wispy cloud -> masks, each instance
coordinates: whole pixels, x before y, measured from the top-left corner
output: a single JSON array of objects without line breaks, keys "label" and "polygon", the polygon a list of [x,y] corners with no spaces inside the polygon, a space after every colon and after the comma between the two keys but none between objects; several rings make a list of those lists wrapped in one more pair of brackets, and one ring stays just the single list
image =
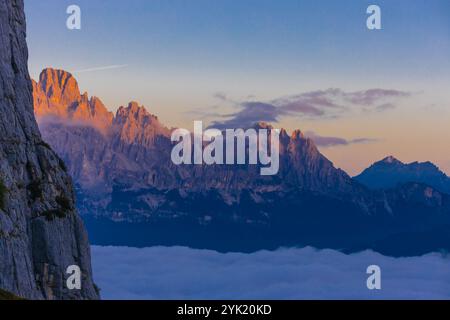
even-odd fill
[{"label": "wispy cloud", "polygon": [[395,105],[391,103],[387,103],[379,105],[374,109],[377,111],[384,111],[392,109],[396,108],[395,107]]},{"label": "wispy cloud", "polygon": [[386,99],[399,98],[409,97],[412,93],[397,90],[375,89],[369,89],[369,90],[353,92],[349,93],[344,93],[348,100],[355,104],[366,106],[372,106]]},{"label": "wispy cloud", "polygon": [[228,115],[222,115],[221,118],[229,118],[222,121],[215,121],[210,126],[218,129],[235,128],[247,128],[253,126],[257,122],[261,121],[268,122],[277,122],[282,110],[280,110],[275,106],[269,103],[257,102],[245,102],[240,105],[241,110],[236,113]]},{"label": "wispy cloud", "polygon": [[214,94],[214,98],[215,98],[221,101],[229,101],[229,99],[226,93],[222,92],[218,92]]},{"label": "wispy cloud", "polygon": [[[361,91],[347,92],[341,89],[332,88],[324,90],[312,91],[290,96],[279,98],[268,102],[258,101],[251,101],[235,102],[236,106],[240,109],[236,112],[228,115],[223,115],[224,120],[217,120],[211,125],[219,128],[248,127],[259,121],[274,122],[278,122],[282,116],[294,116],[308,119],[323,118],[335,118],[340,117],[350,112],[357,110],[364,112],[371,111],[384,111],[395,108],[395,103],[399,99],[411,96],[411,93],[397,90],[373,89]],[[220,94],[215,97],[222,101],[231,101],[225,94]]]},{"label": "wispy cloud", "polygon": [[125,68],[128,67],[128,64],[124,64],[120,65],[112,65],[95,67],[83,69],[73,71],[73,73],[82,73],[91,72],[108,70]]},{"label": "wispy cloud", "polygon": [[309,138],[312,139],[317,146],[322,147],[345,146],[353,144],[360,144],[376,142],[378,141],[377,139],[369,138],[364,138],[346,139],[338,137],[326,136],[317,135],[315,132],[309,131],[304,134]]}]

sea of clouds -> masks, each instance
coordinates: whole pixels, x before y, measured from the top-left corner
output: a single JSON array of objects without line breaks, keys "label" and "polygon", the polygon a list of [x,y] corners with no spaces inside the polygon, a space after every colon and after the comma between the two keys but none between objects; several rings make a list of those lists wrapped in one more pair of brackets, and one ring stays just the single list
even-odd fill
[{"label": "sea of clouds", "polygon": [[[106,247],[92,246],[93,268],[95,281],[101,289],[102,299],[293,299],[450,299],[450,257],[435,252],[421,257],[401,258],[387,257],[371,251],[348,255],[332,250],[318,250],[309,247],[301,249],[280,249],[276,251],[262,251],[250,254],[236,253],[219,253],[214,251],[193,249],[182,247],[153,247],[140,249],[125,247]],[[368,290],[366,284],[368,276],[366,272],[367,266],[376,264],[381,268],[382,290]]]}]

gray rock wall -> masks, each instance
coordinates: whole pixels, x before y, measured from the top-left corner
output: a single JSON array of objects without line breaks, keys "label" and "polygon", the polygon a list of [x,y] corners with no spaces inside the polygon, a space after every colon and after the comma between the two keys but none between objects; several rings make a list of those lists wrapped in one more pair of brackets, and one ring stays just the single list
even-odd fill
[{"label": "gray rock wall", "polygon": [[[42,141],[33,113],[32,86],[27,67],[26,27],[23,0],[0,0],[0,288],[26,298],[37,299],[94,299],[98,297],[92,278],[89,246],[86,231],[74,207],[74,194],[71,180],[62,162],[46,143]],[[83,275],[81,290],[67,290],[65,269],[70,265],[77,265],[81,268]]]}]

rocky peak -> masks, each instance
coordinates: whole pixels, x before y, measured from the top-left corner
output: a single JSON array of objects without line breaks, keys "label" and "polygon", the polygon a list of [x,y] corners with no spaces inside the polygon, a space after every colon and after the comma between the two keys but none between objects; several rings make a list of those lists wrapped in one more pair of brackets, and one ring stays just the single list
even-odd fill
[{"label": "rocky peak", "polygon": [[42,71],[39,78],[39,86],[40,88],[51,102],[65,104],[69,105],[72,103],[81,99],[79,87],[77,82],[75,78],[69,73],[63,70],[59,70],[48,68]]},{"label": "rocky peak", "polygon": [[378,164],[387,164],[391,165],[394,164],[398,165],[402,165],[404,164],[393,156],[389,156],[385,158],[378,162]]},{"label": "rocky peak", "polygon": [[114,126],[119,134],[119,141],[129,144],[136,144],[147,147],[151,147],[158,136],[169,136],[171,131],[161,124],[156,116],[148,112],[144,106],[140,106],[139,103],[133,101],[129,103],[127,107],[121,106],[118,110],[114,119]]},{"label": "rocky peak", "polygon": [[291,139],[294,140],[304,140],[305,138],[304,134],[300,130],[296,129],[298,130],[294,130],[291,135]]},{"label": "rocky peak", "polygon": [[259,122],[255,124],[254,128],[258,130],[259,129],[263,129],[272,130],[273,128],[273,126],[265,122]]},{"label": "rocky peak", "polygon": [[140,106],[138,102],[133,101],[128,103],[128,107],[120,106],[116,114],[116,123],[133,122],[137,124],[144,124],[153,120],[158,121],[157,117],[149,113],[144,106]]},{"label": "rocky peak", "polygon": [[106,132],[112,124],[113,119],[113,115],[105,106],[99,98],[95,97],[89,98],[88,92],[81,94],[76,80],[69,72],[48,68],[42,71],[38,83],[33,81],[34,110],[38,121],[73,121],[77,123],[94,127],[98,129],[102,132]]}]

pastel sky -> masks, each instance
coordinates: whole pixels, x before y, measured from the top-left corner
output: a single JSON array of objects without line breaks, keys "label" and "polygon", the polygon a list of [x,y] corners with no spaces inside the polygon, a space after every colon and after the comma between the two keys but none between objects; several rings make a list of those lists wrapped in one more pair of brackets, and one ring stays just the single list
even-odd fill
[{"label": "pastel sky", "polygon": [[[289,130],[298,128],[315,139],[321,150],[329,159],[353,176],[373,162],[392,154],[404,162],[430,160],[450,174],[450,0],[398,0],[394,1],[336,0],[131,0],[126,2],[117,0],[25,0],[28,23],[29,65],[32,77],[36,79],[42,69],[49,66],[73,72],[83,90],[100,97],[112,111],[132,100],[137,100],[169,126],[192,128],[193,120],[202,120],[217,126],[245,124],[250,121],[265,120]],[[366,28],[366,9],[371,4],[380,5],[382,12],[382,30],[371,31]],[[71,31],[66,28],[66,8],[72,4],[80,5],[82,12],[82,29]]]}]

